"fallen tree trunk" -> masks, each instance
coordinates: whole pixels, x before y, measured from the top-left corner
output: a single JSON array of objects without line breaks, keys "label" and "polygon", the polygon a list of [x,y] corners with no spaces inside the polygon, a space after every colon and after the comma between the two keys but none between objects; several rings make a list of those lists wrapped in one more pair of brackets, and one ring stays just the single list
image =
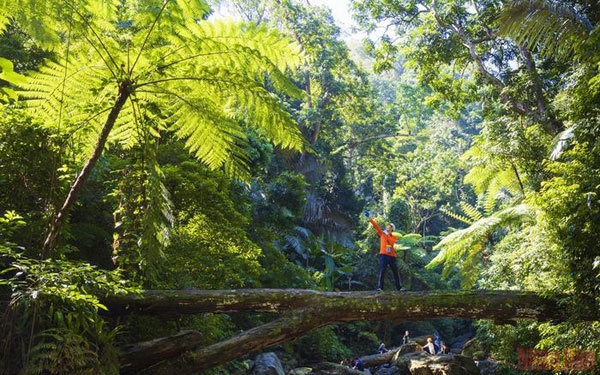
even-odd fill
[{"label": "fallen tree trunk", "polygon": [[197,371],[205,370],[220,364],[228,362],[245,354],[257,352],[262,349],[285,342],[305,334],[311,330],[325,325],[329,322],[321,319],[314,311],[302,311],[304,312],[291,313],[281,318],[269,323],[250,329],[231,338],[198,350],[191,357],[188,361],[190,367]]},{"label": "fallen tree trunk", "polygon": [[199,332],[191,330],[182,331],[175,335],[135,344],[128,345],[122,348],[119,358],[121,374],[132,374],[162,361],[172,359],[187,351],[192,350],[202,343],[202,336]]},{"label": "fallen tree trunk", "polygon": [[[569,316],[568,312],[559,306],[556,300],[525,292],[490,291],[377,293],[373,292],[326,292],[303,290],[252,289],[248,290],[203,291],[198,290],[180,291],[149,291],[140,296],[111,296],[101,300],[114,315],[130,312],[140,312],[150,314],[172,314],[225,313],[247,311],[272,312],[284,312],[283,317],[269,323],[251,329],[226,340],[197,350],[185,359],[185,364],[177,373],[196,373],[237,358],[299,337],[314,329],[333,323],[389,319],[424,320],[444,317],[461,318],[486,318],[501,321],[516,319],[535,319],[539,321],[564,320]],[[597,316],[589,312],[589,316],[579,316],[578,320],[596,320]],[[385,358],[367,358],[370,364]],[[188,351],[189,347],[180,347],[181,352]]]},{"label": "fallen tree trunk", "polygon": [[[332,314],[337,322],[364,320],[399,319],[412,319],[421,320],[445,317],[458,318],[485,318],[498,320],[535,319],[539,321],[564,320],[569,317],[569,313],[559,306],[555,300],[527,292],[501,291],[408,292],[394,293],[356,292],[328,292],[288,289],[250,289],[246,290],[195,290],[173,291],[149,291],[139,296],[110,296],[101,300],[113,314],[122,314],[130,312],[139,312],[147,314],[177,315],[209,312],[216,313],[227,313],[245,311],[268,312],[278,312],[313,308],[322,313]],[[591,315],[578,318],[582,320],[593,320],[597,317]]]},{"label": "fallen tree trunk", "polygon": [[395,348],[383,353],[379,354],[374,354],[360,357],[362,362],[365,367],[374,367],[391,361],[400,348]]},{"label": "fallen tree trunk", "polygon": [[364,356],[360,358],[363,363],[364,367],[374,367],[386,363],[388,363],[394,359],[394,357],[408,353],[415,352],[419,352],[423,350],[421,345],[416,342],[408,342],[410,343],[388,350],[387,352]]}]

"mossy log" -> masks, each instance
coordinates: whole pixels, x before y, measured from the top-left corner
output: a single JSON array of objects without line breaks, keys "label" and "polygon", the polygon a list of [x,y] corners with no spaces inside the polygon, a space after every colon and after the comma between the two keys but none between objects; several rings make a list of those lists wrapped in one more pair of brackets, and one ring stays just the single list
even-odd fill
[{"label": "mossy log", "polygon": [[242,289],[238,290],[181,290],[148,291],[139,296],[109,296],[101,300],[111,313],[120,314],[131,312],[160,315],[176,315],[206,313],[226,313],[246,311],[265,312],[274,312],[295,311],[310,308],[319,311],[325,319],[339,322],[348,321],[392,319],[405,319],[422,320],[446,317],[455,318],[485,318],[498,320],[533,319],[540,321],[557,320],[565,320],[569,315],[563,308],[559,307],[555,299],[547,298],[528,292],[504,291],[470,291],[386,292],[382,293],[370,292],[329,292],[289,289]]}]

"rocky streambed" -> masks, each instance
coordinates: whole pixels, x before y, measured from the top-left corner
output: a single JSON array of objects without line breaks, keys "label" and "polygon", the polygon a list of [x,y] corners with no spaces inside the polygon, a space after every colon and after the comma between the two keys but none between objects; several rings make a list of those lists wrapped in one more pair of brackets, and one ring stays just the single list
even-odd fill
[{"label": "rocky streambed", "polygon": [[366,370],[362,371],[354,370],[349,367],[334,363],[326,362],[319,363],[311,367],[305,367],[285,370],[275,353],[262,353],[252,362],[251,375],[366,375],[370,374],[375,375],[492,375],[497,365],[495,361],[488,359],[478,361],[469,356],[455,353],[440,355],[432,355],[424,351],[419,343],[412,342],[382,354],[378,354],[360,357]]}]

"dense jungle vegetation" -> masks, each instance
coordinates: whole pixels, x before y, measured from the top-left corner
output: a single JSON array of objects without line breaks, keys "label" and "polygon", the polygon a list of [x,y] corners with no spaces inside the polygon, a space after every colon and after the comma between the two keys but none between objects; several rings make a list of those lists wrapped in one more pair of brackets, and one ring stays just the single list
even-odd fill
[{"label": "dense jungle vegetation", "polygon": [[[352,0],[347,4],[360,30],[349,39],[326,6],[298,0],[0,0],[0,290],[3,314],[0,332],[0,374],[119,374],[119,351],[123,346],[192,329],[200,332],[202,347],[272,319],[261,313],[209,314],[163,318],[142,315],[110,316],[99,296],[155,289],[293,288],[338,291],[374,290],[377,286],[377,234],[362,213],[367,209],[378,223],[394,222],[401,235],[395,249],[402,286],[411,291],[489,289],[533,291],[545,296],[570,294],[560,302],[575,316],[597,310],[600,294],[600,7],[594,0]],[[514,326],[492,322],[425,318],[418,322],[361,322],[326,326],[275,349],[290,366],[374,353],[381,342],[397,346],[405,329],[417,336],[438,332],[448,338],[476,328],[480,355],[500,360],[500,373],[517,373],[517,348],[600,350],[600,323],[518,321]],[[211,374],[245,374],[247,364],[241,360],[207,371]],[[229,9],[231,20],[219,16],[218,9]]]}]

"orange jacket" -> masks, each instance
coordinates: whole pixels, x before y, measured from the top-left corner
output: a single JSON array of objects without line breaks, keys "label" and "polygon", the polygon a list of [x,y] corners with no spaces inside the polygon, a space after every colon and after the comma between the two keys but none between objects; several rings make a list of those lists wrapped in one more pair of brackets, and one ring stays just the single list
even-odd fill
[{"label": "orange jacket", "polygon": [[[383,231],[373,219],[368,219],[375,228],[379,234],[380,238],[380,254],[388,255],[389,256],[396,257],[396,254],[394,250],[394,245],[398,238],[394,236]],[[388,253],[388,246],[390,250]]]}]

